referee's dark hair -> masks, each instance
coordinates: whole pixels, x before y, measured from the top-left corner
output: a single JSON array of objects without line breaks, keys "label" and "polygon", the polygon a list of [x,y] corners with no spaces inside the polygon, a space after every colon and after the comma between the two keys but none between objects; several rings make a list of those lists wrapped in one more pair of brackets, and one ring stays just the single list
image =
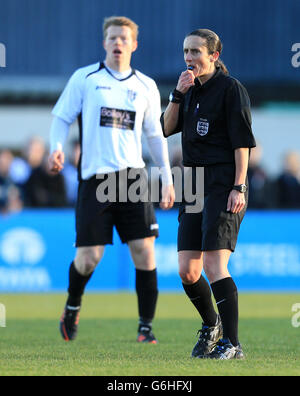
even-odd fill
[{"label": "referee's dark hair", "polygon": [[[192,32],[186,36],[186,38],[190,36],[198,36],[206,40],[206,45],[209,54],[212,54],[217,51],[221,56],[222,48],[223,50],[223,45],[218,35],[214,32],[208,29],[197,29]],[[225,74],[229,74],[229,72],[227,68],[220,58],[215,62],[217,67],[218,66],[219,66]]]}]

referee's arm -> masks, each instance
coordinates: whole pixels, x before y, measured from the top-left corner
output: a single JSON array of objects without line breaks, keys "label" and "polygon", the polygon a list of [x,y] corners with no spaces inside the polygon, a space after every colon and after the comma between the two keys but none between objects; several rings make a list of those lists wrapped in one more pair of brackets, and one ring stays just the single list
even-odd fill
[{"label": "referee's arm", "polygon": [[[238,185],[245,184],[246,182],[248,165],[249,161],[249,148],[238,148],[234,150],[236,170],[234,185]],[[245,194],[235,190],[232,190],[229,195],[227,205],[227,211],[236,214],[242,211],[246,204]]]},{"label": "referee's arm", "polygon": [[[180,125],[181,124],[180,103],[169,102],[165,112],[161,118],[161,121],[163,129],[164,136],[167,137],[179,132],[181,130]],[[188,92],[191,87],[195,85],[194,81],[199,71],[198,65],[194,71],[188,70],[183,71],[179,78],[176,88],[177,91],[184,95]]]},{"label": "referee's arm", "polygon": [[162,122],[163,132],[165,137],[169,137],[170,136],[176,131],[179,119],[179,114],[180,104],[170,102],[167,107],[162,117]]},{"label": "referee's arm", "polygon": [[234,151],[236,168],[235,182],[234,185],[236,185],[245,184],[246,182],[247,173],[249,160],[249,148],[239,148]]}]

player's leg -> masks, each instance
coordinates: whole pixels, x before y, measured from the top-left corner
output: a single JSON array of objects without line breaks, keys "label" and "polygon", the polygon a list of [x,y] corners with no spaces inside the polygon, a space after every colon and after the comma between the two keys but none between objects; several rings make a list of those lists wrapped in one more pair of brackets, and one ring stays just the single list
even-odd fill
[{"label": "player's leg", "polygon": [[65,341],[71,341],[76,338],[78,330],[79,317],[82,299],[86,286],[103,255],[104,250],[104,246],[93,246],[91,247],[79,247],[74,261],[71,264],[69,271],[69,278],[68,297],[63,315],[60,322],[60,328],[61,334]]},{"label": "player's leg", "polygon": [[76,337],[82,298],[85,288],[102,256],[104,251],[104,246],[108,244],[112,244],[113,232],[113,215],[110,210],[111,208],[109,204],[102,204],[97,200],[96,191],[99,183],[96,177],[86,181],[81,181],[79,185],[77,205],[76,206],[76,243],[77,251],[76,256],[69,269],[69,277],[68,298],[65,309],[60,322],[60,330],[63,337],[66,341],[72,340]]},{"label": "player's leg", "polygon": [[88,282],[92,276],[96,267],[102,258],[104,251],[105,246],[94,246],[90,247],[81,247],[77,248],[76,256],[74,261],[71,265],[69,273],[69,286],[68,291],[69,295],[67,303],[70,306],[76,307],[77,306],[81,306],[81,302],[84,291],[86,286]]},{"label": "player's leg", "polygon": [[152,332],[152,324],[155,314],[158,296],[157,273],[155,259],[155,253],[154,246],[155,236],[128,241],[128,244],[130,251],[136,270],[136,290],[138,301],[139,320],[138,339],[139,342],[146,342],[155,343],[157,342]]},{"label": "player's leg", "polygon": [[179,274],[181,278],[184,289],[188,297],[195,307],[203,321],[202,328],[199,332],[199,338],[192,352],[192,357],[196,357],[200,358],[204,357],[212,351],[220,337],[222,336],[222,330],[220,318],[215,311],[212,300],[210,287],[208,283],[202,275],[203,261],[203,255],[201,251],[179,251]]},{"label": "player's leg", "polygon": [[[144,342],[156,343],[157,341],[152,332],[152,324],[155,314],[158,296],[157,274],[155,261],[154,242],[156,237],[158,237],[158,226],[153,204],[149,201],[145,202],[141,201],[134,202],[129,199],[127,203],[119,203],[115,205],[114,222],[122,242],[128,244],[133,261],[135,265],[136,277],[136,288],[138,304],[139,318],[138,336],[137,341]],[[136,183],[136,179],[128,179],[128,192],[132,183]],[[141,169],[139,174],[143,175],[145,170]]]},{"label": "player's leg", "polygon": [[223,327],[223,340],[220,341],[219,345],[211,355],[212,358],[223,358],[227,356],[226,358],[243,358],[243,354],[239,343],[238,334],[238,322],[239,318],[238,305],[238,291],[235,283],[228,270],[228,263],[232,251],[227,249],[219,249],[221,250],[209,251],[204,252],[204,270],[211,284],[211,287],[217,304]]}]

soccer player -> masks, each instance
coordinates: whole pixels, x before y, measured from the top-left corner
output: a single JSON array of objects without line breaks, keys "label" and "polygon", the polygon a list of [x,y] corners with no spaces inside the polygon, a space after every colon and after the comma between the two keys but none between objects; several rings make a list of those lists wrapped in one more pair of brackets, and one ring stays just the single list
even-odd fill
[{"label": "soccer player", "polygon": [[[175,196],[167,148],[159,120],[161,108],[159,91],[153,80],[130,66],[132,53],[137,49],[138,26],[131,20],[125,17],[111,17],[104,20],[103,30],[106,55],[105,61],[78,69],[72,76],[53,110],[54,119],[51,128],[51,153],[49,160],[51,170],[57,173],[63,170],[64,158],[63,147],[71,124],[78,117],[80,125],[81,156],[79,166],[79,188],[76,212],[76,256],[70,267],[68,297],[60,324],[61,336],[67,341],[75,339],[77,333],[80,309],[85,288],[102,256],[106,245],[112,244],[113,227],[115,226],[123,243],[128,244],[136,270],[136,289],[138,300],[139,317],[138,342],[156,343],[157,341],[152,331],[152,321],[154,317],[158,295],[156,267],[154,253],[154,242],[158,234],[158,227],[152,202],[124,202],[120,199],[115,202],[102,203],[97,200],[96,191],[100,182],[96,175],[104,175],[104,179],[114,175],[118,181],[122,172],[144,169],[141,139],[144,132],[153,159],[162,172],[162,191],[161,208],[167,210],[173,206]],[[128,188],[135,181],[128,179]]]},{"label": "soccer player", "polygon": [[[204,209],[199,213],[187,213],[184,201],[180,209],[179,216],[178,245],[180,274],[185,292],[203,319],[203,325],[199,333],[199,339],[192,353],[193,358],[240,359],[244,357],[238,336],[238,293],[236,285],[228,270],[229,257],[235,249],[239,230],[246,210],[248,199],[248,189],[247,172],[250,149],[256,146],[251,127],[250,101],[246,90],[239,81],[230,76],[227,69],[219,57],[222,50],[222,44],[217,34],[207,29],[200,29],[190,33],[184,40],[184,58],[188,69],[180,75],[177,87],[170,96],[170,102],[162,118],[165,137],[182,131],[183,165],[193,168],[204,167]],[[219,315],[215,312],[211,297],[211,288],[217,304]],[[211,286],[201,274],[203,267]]]}]

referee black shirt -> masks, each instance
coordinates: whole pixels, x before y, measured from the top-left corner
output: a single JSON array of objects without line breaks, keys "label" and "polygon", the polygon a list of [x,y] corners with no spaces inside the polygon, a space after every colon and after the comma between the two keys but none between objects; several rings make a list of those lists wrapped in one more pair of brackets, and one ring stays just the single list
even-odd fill
[{"label": "referee black shirt", "polygon": [[[180,106],[178,124],[173,134],[182,132],[183,165],[187,167],[203,166],[224,163],[235,163],[234,152],[235,149],[248,147],[251,148],[256,146],[251,126],[250,100],[247,91],[239,81],[228,75],[224,74],[222,70],[218,67],[214,76],[202,85],[198,79],[195,80],[195,86],[191,87]],[[163,130],[164,129],[163,114],[161,118]]]}]

